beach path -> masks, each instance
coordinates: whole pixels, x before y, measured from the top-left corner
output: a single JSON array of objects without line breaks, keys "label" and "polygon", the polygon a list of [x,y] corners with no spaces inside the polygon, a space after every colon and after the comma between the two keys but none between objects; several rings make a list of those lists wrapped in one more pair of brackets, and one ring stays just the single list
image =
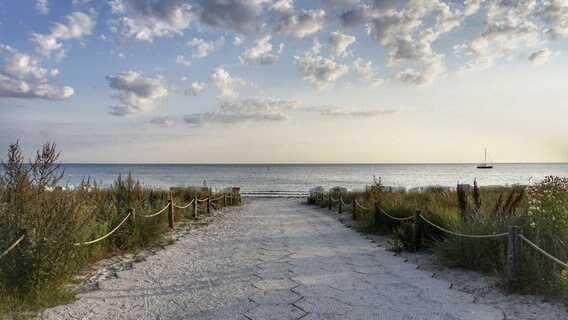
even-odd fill
[{"label": "beach path", "polygon": [[244,207],[220,211],[210,224],[187,232],[174,244],[141,262],[134,264],[132,269],[119,272],[116,278],[101,281],[98,289],[80,294],[74,303],[45,310],[41,316],[45,319],[345,319],[504,319],[503,312],[491,306],[476,304],[472,295],[451,289],[451,283],[432,278],[432,274],[419,269],[338,222],[333,216],[321,213],[324,209],[308,206],[298,200],[284,199],[250,199]]}]

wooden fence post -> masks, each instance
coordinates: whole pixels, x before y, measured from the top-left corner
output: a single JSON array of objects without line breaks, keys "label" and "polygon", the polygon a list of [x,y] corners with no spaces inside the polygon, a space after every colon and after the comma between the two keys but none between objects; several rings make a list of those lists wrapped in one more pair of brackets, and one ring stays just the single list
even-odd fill
[{"label": "wooden fence post", "polygon": [[193,212],[194,218],[197,218],[197,196],[195,196],[193,200]]},{"label": "wooden fence post", "polygon": [[332,205],[331,198],[332,198],[330,193],[328,196],[328,211],[331,211]]},{"label": "wooden fence post", "polygon": [[167,201],[169,206],[168,209],[168,220],[169,228],[172,229],[174,228],[174,213],[173,200],[171,199]]},{"label": "wooden fence post", "polygon": [[379,201],[375,202],[375,211],[374,215],[375,219],[375,229],[377,232],[380,231],[381,225],[383,224],[382,219],[382,215],[380,214]]},{"label": "wooden fence post", "polygon": [[211,204],[210,202],[210,198],[205,199],[208,201],[206,201],[207,205],[207,209],[206,213],[209,214],[210,214],[210,208]]},{"label": "wooden fence post", "polygon": [[421,247],[422,241],[422,230],[421,211],[419,210],[415,210],[414,219],[414,246],[416,249]]},{"label": "wooden fence post", "polygon": [[356,200],[354,199],[352,203],[352,208],[353,220],[357,220],[357,213]]},{"label": "wooden fence post", "polygon": [[223,196],[223,207],[226,207],[227,205],[227,196],[225,193]]},{"label": "wooden fence post", "polygon": [[342,212],[342,198],[340,195],[338,202],[338,213],[341,214]]},{"label": "wooden fence post", "polygon": [[129,209],[130,217],[130,222],[134,225],[136,220],[136,216],[134,207]]},{"label": "wooden fence post", "polygon": [[509,231],[508,238],[507,263],[506,278],[507,276],[506,290],[508,293],[512,293],[518,290],[521,281],[520,277],[522,269],[522,241],[519,236],[522,232],[522,227],[518,226],[510,226]]}]

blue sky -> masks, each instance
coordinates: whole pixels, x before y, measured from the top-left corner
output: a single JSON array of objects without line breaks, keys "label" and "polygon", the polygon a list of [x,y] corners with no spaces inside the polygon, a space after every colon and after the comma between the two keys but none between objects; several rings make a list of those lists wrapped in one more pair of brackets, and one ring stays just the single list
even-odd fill
[{"label": "blue sky", "polygon": [[153,0],[73,1],[35,0],[7,0],[0,3],[0,151],[18,139],[29,156],[46,141],[57,142],[64,162],[202,163],[267,162],[279,163],[476,162],[481,160],[486,146],[496,162],[568,162],[567,66],[568,3],[562,0],[482,1],[315,0],[311,1],[271,0]]}]

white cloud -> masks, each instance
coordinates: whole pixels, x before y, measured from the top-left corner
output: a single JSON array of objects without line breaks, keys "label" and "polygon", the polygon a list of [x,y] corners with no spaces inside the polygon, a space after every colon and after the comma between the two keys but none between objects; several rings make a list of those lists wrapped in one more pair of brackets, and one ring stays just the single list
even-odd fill
[{"label": "white cloud", "polygon": [[524,18],[520,18],[508,12],[504,17],[499,17],[494,20],[486,20],[484,32],[478,37],[470,41],[454,46],[455,54],[474,57],[458,69],[458,73],[462,74],[484,70],[490,67],[499,59],[507,55],[508,53],[522,45],[527,46],[532,46],[538,44],[541,38],[541,32],[536,24]]},{"label": "white cloud", "polygon": [[308,112],[318,112],[321,116],[342,117],[372,117],[380,115],[388,115],[393,114],[396,112],[393,110],[373,109],[369,110],[352,110],[347,108],[332,106],[324,106],[320,107],[312,107],[304,109]]},{"label": "white cloud", "polygon": [[164,81],[161,77],[153,78],[147,78],[136,72],[132,71],[128,71],[112,75],[108,75],[106,78],[112,91],[111,97],[119,100],[122,104],[117,106],[111,106],[111,110],[110,114],[118,116],[127,116],[147,111],[153,108],[155,100],[169,95],[170,91]]},{"label": "white cloud", "polygon": [[246,49],[243,53],[243,60],[250,64],[251,63],[258,63],[266,65],[275,63],[278,59],[278,56],[272,53],[273,48],[271,42],[271,35],[266,35],[255,40],[254,46]]},{"label": "white cloud", "polygon": [[530,54],[529,56],[529,60],[535,65],[539,65],[544,63],[548,60],[551,53],[549,49],[545,48],[540,50],[539,50]]},{"label": "white cloud", "polygon": [[232,42],[234,46],[239,46],[244,42],[244,38],[242,36],[238,36],[238,35],[234,37],[233,42]]},{"label": "white cloud", "polygon": [[36,11],[43,15],[47,15],[49,12],[49,5],[48,0],[36,0]]},{"label": "white cloud", "polygon": [[346,65],[339,64],[332,60],[324,58],[320,56],[314,56],[307,55],[305,56],[294,56],[293,61],[296,66],[298,72],[301,73],[305,81],[309,82],[314,88],[324,90],[333,88],[338,78],[345,74],[349,70]]},{"label": "white cloud", "polygon": [[193,82],[185,91],[184,93],[186,96],[190,94],[197,96],[201,94],[205,89],[206,87],[205,83],[199,82]]},{"label": "white cloud", "polygon": [[568,35],[568,4],[566,0],[547,0],[544,4],[539,13],[541,17],[546,24],[546,32],[550,37],[554,39]]},{"label": "white cloud", "polygon": [[97,16],[96,12],[92,11],[88,15],[82,12],[73,12],[67,16],[67,24],[55,23],[50,29],[50,34],[44,34],[32,33],[32,39],[37,45],[37,51],[48,57],[50,57],[54,50],[59,58],[63,57],[66,53],[60,40],[79,39],[91,33],[96,24]]},{"label": "white cloud", "polygon": [[56,68],[49,71],[41,66],[38,60],[7,45],[0,44],[0,98],[46,99],[47,100],[60,100],[70,98],[74,93],[74,89],[68,86],[59,87],[49,83],[49,77],[55,77],[60,73]]},{"label": "white cloud", "polygon": [[192,57],[195,58],[202,58],[208,56],[225,43],[224,36],[214,41],[205,41],[204,39],[196,38],[192,38],[192,40],[188,41],[187,45],[193,48]]},{"label": "white cloud", "polygon": [[177,64],[181,64],[185,66],[189,66],[191,65],[191,61],[186,60],[186,59],[183,55],[179,55],[177,56],[175,61]]},{"label": "white cloud", "polygon": [[167,128],[172,127],[173,127],[174,123],[174,121],[171,117],[165,116],[159,116],[161,117],[156,117],[151,120],[150,121],[151,124],[158,126]]},{"label": "white cloud", "polygon": [[442,56],[438,55],[427,62],[425,66],[421,72],[416,70],[412,68],[408,68],[397,73],[394,78],[403,82],[416,85],[425,85],[430,83],[435,80],[442,75],[446,71],[445,67],[443,63]]},{"label": "white cloud", "polygon": [[352,66],[355,72],[367,83],[368,83],[371,88],[374,89],[380,86],[384,82],[382,78],[377,77],[375,72],[372,66],[372,61],[364,62],[361,58],[357,58],[352,62]]},{"label": "white cloud", "polygon": [[138,41],[152,42],[155,37],[173,36],[175,34],[181,34],[189,26],[195,15],[193,6],[185,1],[175,0],[156,1],[152,0],[114,0],[109,3],[111,8],[111,12],[120,16],[117,21],[117,31],[122,38],[128,39],[132,38]]},{"label": "white cloud", "polygon": [[322,45],[318,38],[314,37],[316,38],[313,38],[311,47],[309,51],[309,54],[314,55],[320,54],[321,53]]},{"label": "white cloud", "polygon": [[262,122],[266,121],[273,122],[290,120],[290,117],[284,111],[297,108],[298,102],[291,100],[283,100],[270,98],[266,99],[260,98],[251,98],[240,102],[226,102],[221,105],[220,108],[211,112],[189,115],[184,118],[186,124],[192,127],[200,127],[209,123],[237,124],[253,122]]},{"label": "white cloud", "polygon": [[356,42],[356,37],[351,35],[346,35],[339,32],[332,32],[329,38],[329,47],[332,53],[336,55],[341,57],[345,57],[351,53],[347,49],[348,46]]},{"label": "white cloud", "polygon": [[275,31],[280,34],[285,35],[290,35],[297,38],[303,38],[312,35],[322,29],[325,24],[325,11],[321,9],[316,10],[288,11],[281,11],[277,12],[278,20],[277,24],[275,26]]},{"label": "white cloud", "polygon": [[246,85],[246,81],[240,78],[231,75],[221,67],[215,69],[210,77],[211,80],[219,90],[219,94],[217,97],[218,100],[223,101],[232,101],[238,97],[238,92],[236,91],[238,88]]}]

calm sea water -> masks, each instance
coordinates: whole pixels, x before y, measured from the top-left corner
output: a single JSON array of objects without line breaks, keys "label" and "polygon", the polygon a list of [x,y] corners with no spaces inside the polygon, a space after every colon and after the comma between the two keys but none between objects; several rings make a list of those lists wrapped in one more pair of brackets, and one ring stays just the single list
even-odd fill
[{"label": "calm sea water", "polygon": [[93,178],[103,186],[111,186],[120,173],[124,176],[130,172],[146,187],[166,189],[173,186],[207,186],[222,189],[229,186],[239,186],[243,195],[256,196],[284,196],[307,195],[310,188],[321,185],[326,188],[342,186],[354,189],[361,189],[373,183],[373,178],[381,178],[383,185],[408,188],[437,185],[438,186],[455,186],[458,181],[472,184],[475,178],[481,186],[499,185],[526,184],[538,181],[547,175],[568,176],[568,163],[560,164],[495,164],[495,168],[488,170],[477,169],[475,164],[224,164],[220,165],[180,164],[64,164],[65,174],[60,182],[62,186],[78,186],[82,179]]}]

